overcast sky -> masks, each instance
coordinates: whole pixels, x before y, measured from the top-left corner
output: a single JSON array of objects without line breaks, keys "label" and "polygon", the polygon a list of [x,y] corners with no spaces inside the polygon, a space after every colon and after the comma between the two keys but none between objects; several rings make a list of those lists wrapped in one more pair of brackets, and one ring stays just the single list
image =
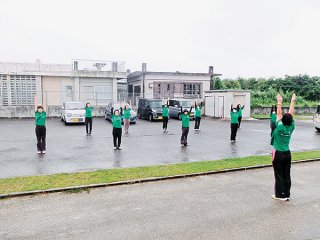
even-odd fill
[{"label": "overcast sky", "polygon": [[14,61],[33,62],[38,58],[45,63],[71,63],[71,59],[77,58],[86,59],[119,60],[126,62],[126,67],[132,71],[141,70],[141,62],[146,62],[149,71],[167,71],[208,72],[208,65],[213,65],[215,72],[222,73],[224,77],[264,77],[300,74],[320,75],[320,0],[164,0],[160,1],[150,0],[53,0],[0,0],[0,44],[0,61]]}]

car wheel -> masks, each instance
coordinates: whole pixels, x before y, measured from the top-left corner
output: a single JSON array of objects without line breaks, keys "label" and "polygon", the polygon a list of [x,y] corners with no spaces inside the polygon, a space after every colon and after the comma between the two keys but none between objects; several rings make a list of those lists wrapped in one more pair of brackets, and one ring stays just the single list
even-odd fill
[{"label": "car wheel", "polygon": [[67,126],[68,125],[67,121],[64,121],[65,126]]},{"label": "car wheel", "polygon": [[109,119],[107,118],[107,114],[105,112],[105,120]]},{"label": "car wheel", "polygon": [[152,122],[153,121],[153,117],[151,113],[149,116],[149,121]]},{"label": "car wheel", "polygon": [[318,131],[316,132],[320,132],[320,128],[314,128]]}]

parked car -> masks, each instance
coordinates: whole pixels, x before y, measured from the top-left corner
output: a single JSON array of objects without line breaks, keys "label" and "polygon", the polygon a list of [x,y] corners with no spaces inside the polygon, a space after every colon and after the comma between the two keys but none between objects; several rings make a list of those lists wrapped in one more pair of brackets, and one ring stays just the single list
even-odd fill
[{"label": "parked car", "polygon": [[162,120],[162,102],[163,101],[159,100],[140,99],[139,98],[138,106],[138,110],[137,112],[138,118],[142,118],[147,119],[150,121],[158,120]]},{"label": "parked car", "polygon": [[314,126],[317,131],[320,132],[320,103],[317,107],[317,110],[315,114],[314,115]]},{"label": "parked car", "polygon": [[70,123],[85,123],[85,113],[84,104],[81,102],[66,102],[62,104],[61,118],[61,122],[62,120],[65,124],[66,125]]},{"label": "parked car", "polygon": [[[129,104],[125,102],[113,102],[115,103],[110,103],[106,106],[105,111],[105,120],[109,120],[112,121],[111,113],[111,109],[113,106],[114,110],[116,109],[120,109],[121,106],[125,106],[128,105],[131,110],[130,123],[136,123],[137,119],[137,115],[136,113],[130,105],[131,104]],[[123,118],[122,121],[123,123]]]},{"label": "parked car", "polygon": [[[175,118],[181,120],[181,105],[183,109],[187,109],[189,110],[193,103],[195,103],[190,100],[180,99],[171,99],[173,100],[169,100],[169,115],[171,118]],[[194,111],[194,107],[191,112],[190,119],[194,119],[195,118]]]}]

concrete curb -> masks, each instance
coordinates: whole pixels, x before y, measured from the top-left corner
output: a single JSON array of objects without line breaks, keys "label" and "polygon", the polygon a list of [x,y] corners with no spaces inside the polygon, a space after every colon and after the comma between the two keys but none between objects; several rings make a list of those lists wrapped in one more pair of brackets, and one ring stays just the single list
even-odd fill
[{"label": "concrete curb", "polygon": [[[227,169],[216,171],[212,171],[195,173],[176,175],[172,176],[160,177],[155,177],[140,179],[133,180],[123,181],[108,183],[93,184],[85,185],[75,186],[60,188],[56,188],[44,190],[38,190],[23,192],[17,192],[5,194],[0,194],[0,199],[12,198],[16,197],[29,196],[33,195],[53,193],[70,191],[71,190],[84,190],[92,188],[96,188],[116,186],[143,183],[160,181],[177,179],[184,178],[192,177],[209,175],[241,171],[258,169],[272,167],[272,164],[268,164],[264,165],[261,165],[244,167]],[[320,157],[315,159],[310,159],[295,161],[292,162],[292,164],[304,163],[311,162],[320,161]]]}]

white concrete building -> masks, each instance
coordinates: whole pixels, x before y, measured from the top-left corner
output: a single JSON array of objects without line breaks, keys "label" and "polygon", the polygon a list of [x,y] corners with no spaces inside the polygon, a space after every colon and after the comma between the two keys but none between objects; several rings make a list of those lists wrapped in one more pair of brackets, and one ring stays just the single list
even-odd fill
[{"label": "white concrete building", "polygon": [[240,104],[245,107],[243,111],[243,118],[250,118],[251,110],[251,92],[247,90],[211,90],[209,91],[205,91],[205,115],[218,118],[230,118],[231,105],[236,106]]},{"label": "white concrete building", "polygon": [[133,97],[135,100],[139,98],[158,99],[170,98],[203,99],[205,91],[210,90],[210,84],[212,77],[222,75],[213,73],[213,67],[210,67],[208,73],[197,73],[173,72],[150,72],[146,71],[146,64],[143,64],[142,71],[133,72],[129,74],[127,78],[128,84],[128,93],[129,97]]},{"label": "white concrete building", "polygon": [[33,97],[37,94],[40,104],[45,97],[49,106],[61,106],[64,101],[75,101],[90,102],[94,105],[105,105],[110,102],[117,100],[117,83],[118,79],[123,79],[127,77],[124,62],[101,61],[85,60],[72,60],[72,64],[42,64],[39,60],[35,63],[14,63],[0,62],[0,106],[28,106],[33,105]]}]

